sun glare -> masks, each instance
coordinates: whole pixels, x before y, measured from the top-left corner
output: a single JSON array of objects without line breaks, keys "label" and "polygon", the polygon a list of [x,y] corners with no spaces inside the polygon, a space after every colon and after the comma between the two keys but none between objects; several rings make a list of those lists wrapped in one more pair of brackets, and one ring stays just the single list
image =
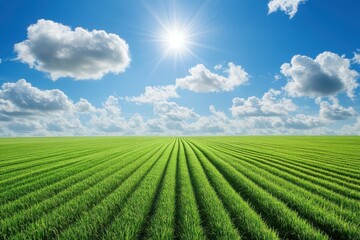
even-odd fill
[{"label": "sun glare", "polygon": [[180,31],[174,30],[176,31],[174,31],[167,33],[166,40],[169,48],[173,50],[179,50],[185,47],[186,45],[186,37],[184,33]]},{"label": "sun glare", "polygon": [[147,5],[146,6],[156,23],[154,28],[145,29],[148,31],[151,41],[158,43],[154,47],[158,52],[154,69],[154,72],[162,61],[166,61],[173,60],[175,67],[183,64],[187,58],[195,58],[202,61],[196,53],[198,48],[208,48],[208,46],[198,41],[205,35],[203,34],[208,34],[208,30],[205,24],[203,12],[205,4],[201,4],[198,8],[190,10],[185,13],[172,1],[168,2],[164,6],[160,7],[155,10],[151,6]]},{"label": "sun glare", "polygon": [[183,57],[191,51],[190,49],[191,45],[191,34],[186,28],[182,28],[178,26],[175,24],[170,24],[164,28],[162,33],[160,34],[159,39],[161,43],[164,50],[164,54],[167,55],[174,55],[178,57]]}]

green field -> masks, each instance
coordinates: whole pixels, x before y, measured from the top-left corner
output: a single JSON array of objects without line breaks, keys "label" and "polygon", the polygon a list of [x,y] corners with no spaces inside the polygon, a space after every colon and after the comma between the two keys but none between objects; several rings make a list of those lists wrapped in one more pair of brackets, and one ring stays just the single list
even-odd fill
[{"label": "green field", "polygon": [[26,138],[0,139],[0,239],[312,239],[360,239],[360,137],[188,137],[184,138],[166,137],[91,137],[85,138]]}]

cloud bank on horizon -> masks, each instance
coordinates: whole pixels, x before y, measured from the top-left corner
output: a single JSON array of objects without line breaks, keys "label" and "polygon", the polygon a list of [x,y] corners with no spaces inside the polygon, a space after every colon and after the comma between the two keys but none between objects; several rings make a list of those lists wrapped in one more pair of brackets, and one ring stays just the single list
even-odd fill
[{"label": "cloud bank on horizon", "polygon": [[[74,92],[68,94],[65,87],[60,84],[55,87],[42,83],[47,81],[54,84],[74,80],[81,80],[86,89],[87,80],[102,80],[104,85],[108,84],[107,75],[126,75],[134,58],[130,56],[130,47],[126,38],[103,30],[88,30],[82,27],[73,28],[62,23],[51,20],[40,19],[27,27],[27,39],[14,43],[15,61],[5,61],[1,65],[15,64],[21,62],[42,75],[44,79],[23,78],[13,81],[3,81],[0,88],[0,136],[35,136],[110,135],[217,135],[310,134],[360,134],[360,118],[358,114],[359,93],[358,87],[360,55],[357,49],[352,49],[353,58],[327,50],[319,51],[314,55],[299,53],[284,58],[273,71],[276,81],[271,84],[271,77],[266,84],[258,83],[259,73],[252,74],[253,67],[244,60],[217,61],[214,65],[203,63],[193,64],[176,76],[161,83],[143,82],[140,87],[143,92],[130,91],[130,84],[128,93],[118,96],[115,86],[110,86],[113,94],[102,96],[100,101],[95,101]],[[298,11],[299,5],[308,2],[305,0],[269,0],[268,5],[268,14],[281,10],[292,19]],[[213,104],[208,104],[206,109],[199,110],[199,103],[204,95]],[[181,104],[188,97],[194,99],[192,104]],[[134,71],[141,71],[141,65],[138,61]],[[138,109],[147,108],[150,112],[144,112]],[[131,48],[131,52],[138,52],[136,48]],[[251,87],[251,91],[245,92]]]}]

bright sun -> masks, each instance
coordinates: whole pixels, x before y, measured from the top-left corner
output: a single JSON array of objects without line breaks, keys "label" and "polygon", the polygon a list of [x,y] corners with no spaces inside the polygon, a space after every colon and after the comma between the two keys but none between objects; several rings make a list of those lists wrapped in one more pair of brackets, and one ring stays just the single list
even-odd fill
[{"label": "bright sun", "polygon": [[182,63],[182,65],[187,58],[195,58],[201,61],[200,57],[196,55],[196,50],[199,48],[209,48],[198,40],[205,34],[210,30],[203,28],[206,27],[204,11],[207,0],[197,9],[190,9],[185,12],[180,6],[176,4],[176,1],[164,1],[164,5],[160,6],[159,8],[155,9],[150,6],[145,4],[149,12],[157,23],[156,25],[157,29],[150,28],[144,30],[149,34],[151,43],[156,41],[157,45],[153,47],[160,53],[157,54],[156,65],[154,68],[154,72],[162,61],[169,61],[170,59],[174,60],[174,67]]},{"label": "bright sun", "polygon": [[173,30],[166,33],[164,39],[166,44],[168,48],[168,51],[172,51],[177,52],[184,51],[187,47],[187,37],[185,32],[177,29]]},{"label": "bright sun", "polygon": [[197,35],[194,31],[193,26],[188,24],[180,24],[176,22],[167,22],[161,24],[162,28],[158,33],[155,38],[160,44],[160,48],[163,53],[161,55],[158,63],[167,57],[172,57],[177,63],[179,59],[182,63],[188,56],[199,58],[191,49],[197,46],[203,46],[197,43],[195,38]]}]

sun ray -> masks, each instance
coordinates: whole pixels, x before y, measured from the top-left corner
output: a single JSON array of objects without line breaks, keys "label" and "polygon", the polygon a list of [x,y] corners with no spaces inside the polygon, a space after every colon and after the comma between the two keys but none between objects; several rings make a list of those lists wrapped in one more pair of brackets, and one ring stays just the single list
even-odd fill
[{"label": "sun ray", "polygon": [[209,34],[209,29],[206,28],[206,21],[204,21],[204,14],[206,2],[202,3],[197,10],[193,10],[190,12],[182,12],[180,8],[172,1],[165,4],[161,5],[155,10],[150,5],[145,4],[146,8],[157,24],[157,29],[149,28],[144,31],[150,36],[149,40],[156,43],[155,49],[160,53],[154,58],[155,62],[155,66],[152,72],[155,72],[157,68],[161,65],[161,62],[171,59],[174,63],[174,68],[178,68],[181,63],[183,67],[186,67],[186,58],[194,58],[201,62],[203,62],[201,58],[195,53],[201,48],[206,48],[210,49],[212,48],[200,42],[201,38]]}]

